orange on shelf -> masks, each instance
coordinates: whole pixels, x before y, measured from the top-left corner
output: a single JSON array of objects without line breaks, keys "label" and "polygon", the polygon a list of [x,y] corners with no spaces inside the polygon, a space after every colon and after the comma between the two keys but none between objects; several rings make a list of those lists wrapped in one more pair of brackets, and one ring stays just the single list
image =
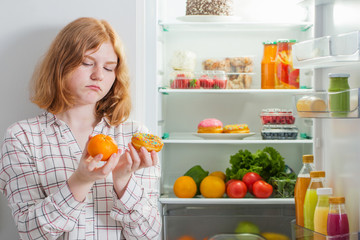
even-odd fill
[{"label": "orange on shelf", "polygon": [[176,240],[197,240],[195,238],[189,235],[184,235],[180,237]]}]

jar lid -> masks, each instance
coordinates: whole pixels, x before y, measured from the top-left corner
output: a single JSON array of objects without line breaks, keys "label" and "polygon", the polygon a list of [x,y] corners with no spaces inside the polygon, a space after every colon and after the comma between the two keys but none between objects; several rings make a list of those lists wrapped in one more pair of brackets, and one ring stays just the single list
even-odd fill
[{"label": "jar lid", "polygon": [[314,158],[313,155],[303,155],[303,159],[302,157],[303,161],[303,163],[313,163]]},{"label": "jar lid", "polygon": [[273,45],[277,44],[277,41],[264,41],[263,44],[266,45]]},{"label": "jar lid", "polygon": [[290,39],[289,42],[292,43],[296,43],[298,41],[294,39]]},{"label": "jar lid", "polygon": [[325,171],[311,171],[310,173],[310,177],[313,178],[324,178],[325,176]]},{"label": "jar lid", "polygon": [[349,78],[350,76],[350,74],[346,73],[329,73],[328,76],[330,78]]},{"label": "jar lid", "polygon": [[277,42],[280,43],[287,43],[291,41],[288,39],[278,39]]},{"label": "jar lid", "polygon": [[332,188],[317,188],[316,193],[317,191],[317,195],[332,195],[333,193]]},{"label": "jar lid", "polygon": [[332,203],[335,204],[340,204],[345,203],[345,198],[343,197],[329,197],[329,203],[332,204]]}]

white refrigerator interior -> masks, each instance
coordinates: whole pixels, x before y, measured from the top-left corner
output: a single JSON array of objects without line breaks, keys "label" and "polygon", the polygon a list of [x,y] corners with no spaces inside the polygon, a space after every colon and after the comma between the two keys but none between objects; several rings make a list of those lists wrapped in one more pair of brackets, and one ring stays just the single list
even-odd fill
[{"label": "white refrigerator interior", "polygon": [[[153,109],[156,118],[148,118],[150,126],[154,126],[158,135],[165,136],[165,145],[161,156],[162,162],[161,199],[164,228],[164,239],[175,239],[187,233],[199,239],[221,233],[232,233],[239,222],[246,220],[256,222],[262,231],[278,232],[291,236],[290,221],[295,218],[294,199],[238,199],[179,199],[174,196],[172,188],[175,180],[195,165],[200,165],[207,171],[223,171],[230,166],[229,157],[241,149],[247,149],[254,152],[267,146],[274,147],[285,158],[285,163],[298,173],[302,165],[302,154],[314,154],[317,170],[326,170],[326,185],[334,188],[334,196],[345,196],[349,217],[351,232],[359,232],[359,182],[356,178],[359,167],[359,119],[305,118],[296,117],[295,125],[299,128],[299,133],[313,138],[288,141],[262,140],[260,133],[262,126],[259,115],[262,109],[270,108],[291,109],[295,112],[294,95],[317,91],[327,90],[329,81],[328,73],[350,73],[350,88],[359,88],[359,69],[358,46],[355,46],[357,59],[340,61],[333,59],[328,62],[314,55],[312,60],[299,64],[300,72],[300,85],[312,89],[284,90],[261,90],[261,61],[263,54],[263,42],[281,39],[295,39],[298,43],[326,36],[335,36],[354,31],[359,31],[360,18],[357,13],[360,8],[360,4],[357,0],[338,1],[334,0],[312,1],[237,1],[236,14],[240,19],[233,22],[185,21],[186,0],[167,1],[163,0],[151,0],[148,4],[157,4],[157,9],[148,10],[147,23],[152,36],[148,38],[146,44],[147,56],[151,55],[154,69],[146,70],[153,83],[150,95],[157,95],[156,101],[148,102],[147,109]],[[226,89],[214,90],[175,89],[171,87],[172,74],[174,70],[171,66],[174,52],[180,50],[190,51],[196,54],[196,62],[195,73],[203,70],[202,62],[207,59],[223,59],[229,57],[251,56],[254,61],[253,81],[250,89],[230,91]],[[241,140],[204,140],[193,135],[197,130],[197,123],[206,118],[218,118],[225,124],[246,123],[255,135]],[[310,56],[317,49],[309,49]],[[157,25],[153,24],[155,17]]]}]

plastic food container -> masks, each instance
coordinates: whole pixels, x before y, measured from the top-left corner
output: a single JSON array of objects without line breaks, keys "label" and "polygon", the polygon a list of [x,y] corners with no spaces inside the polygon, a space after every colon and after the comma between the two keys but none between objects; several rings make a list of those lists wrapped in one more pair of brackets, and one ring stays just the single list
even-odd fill
[{"label": "plastic food container", "polygon": [[263,109],[260,115],[261,120],[263,125],[270,124],[294,124],[295,122],[295,118],[291,109],[284,109],[272,108],[274,109],[268,108],[270,109]]},{"label": "plastic food container", "polygon": [[298,134],[298,128],[294,125],[264,125],[262,130],[261,133],[263,139],[266,140],[283,140],[296,139]]},{"label": "plastic food container", "polygon": [[251,73],[227,73],[228,78],[227,87],[225,88],[230,89],[250,89],[252,84],[253,76],[255,74]]},{"label": "plastic food container", "polygon": [[265,238],[260,235],[248,233],[243,233],[241,234],[219,234],[209,238],[209,240],[266,240],[266,238]]},{"label": "plastic food container", "polygon": [[220,59],[215,59],[211,58],[203,60],[202,64],[203,68],[203,70],[221,70],[226,72],[227,73],[251,73],[253,72],[254,64],[254,57],[250,56],[240,56],[238,57],[228,57]]},{"label": "plastic food container", "polygon": [[204,72],[190,73],[192,74],[182,73],[176,74],[175,78],[171,80],[170,81],[170,88],[177,89],[201,89],[199,88],[206,89],[225,89],[227,84],[227,77],[224,71],[202,71]]}]

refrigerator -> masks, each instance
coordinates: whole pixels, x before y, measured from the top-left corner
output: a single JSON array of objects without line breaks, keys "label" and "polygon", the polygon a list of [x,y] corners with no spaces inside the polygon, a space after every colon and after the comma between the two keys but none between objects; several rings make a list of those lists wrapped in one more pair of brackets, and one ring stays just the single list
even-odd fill
[{"label": "refrigerator", "polygon": [[[326,171],[326,186],[333,188],[334,196],[345,196],[351,232],[355,240],[359,231],[359,204],[360,184],[357,178],[360,167],[359,156],[360,124],[358,110],[358,89],[360,84],[359,59],[360,2],[356,0],[252,1],[236,0],[234,18],[218,19],[186,16],[186,0],[153,0],[145,2],[144,23],[145,28],[144,59],[146,63],[144,69],[146,78],[145,113],[146,124],[153,132],[162,137],[165,144],[160,154],[162,171],[160,186],[161,192],[160,202],[163,224],[163,239],[179,239],[184,236],[191,236],[195,239],[204,239],[218,234],[233,233],[239,222],[248,221],[255,223],[262,232],[270,232],[281,233],[293,239],[291,222],[295,217],[294,198],[276,198],[258,199],[251,197],[241,199],[196,197],[192,198],[179,198],[174,195],[173,188],[175,180],[196,164],[208,171],[225,171],[230,165],[230,157],[242,149],[255,152],[269,146],[275,148],[284,158],[286,164],[297,174],[302,166],[302,155],[313,154],[316,169]],[[171,86],[174,75],[173,59],[178,51],[189,51],[196,56],[194,74],[204,71],[203,62],[209,59],[222,59],[238,57],[249,57],[253,60],[252,83],[249,89],[181,89]],[[300,69],[300,89],[261,89],[261,62],[263,55],[263,41],[275,41],[280,39],[295,39],[293,54],[294,67]],[[333,117],[329,109],[323,114],[304,118],[299,116],[296,110],[296,101],[299,96],[312,95],[326,96],[329,85],[328,73],[350,73],[349,84],[353,94],[351,113],[345,117]],[[261,135],[262,125],[260,115],[263,109],[271,108],[291,109],[296,117],[295,124],[299,131],[296,140],[264,140]],[[196,135],[198,122],[207,118],[217,118],[225,124],[246,123],[255,135],[240,139],[204,139]]]}]

